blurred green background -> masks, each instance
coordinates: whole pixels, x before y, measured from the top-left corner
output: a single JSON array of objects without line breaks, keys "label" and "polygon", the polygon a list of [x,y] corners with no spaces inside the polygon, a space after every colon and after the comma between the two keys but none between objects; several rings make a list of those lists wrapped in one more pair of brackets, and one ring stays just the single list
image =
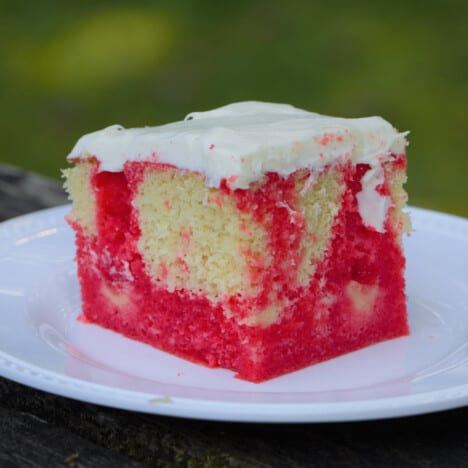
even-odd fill
[{"label": "blurred green background", "polygon": [[219,1],[0,1],[0,82],[2,161],[58,178],[60,168],[66,165],[64,159],[80,135],[116,123],[129,127],[160,124],[183,118],[190,111],[207,109],[236,101],[253,99],[288,103],[320,113],[350,117],[381,115],[401,130],[410,130],[408,190],[411,204],[468,216],[468,2],[395,0],[391,2],[337,0],[328,2],[259,0],[227,2]]}]

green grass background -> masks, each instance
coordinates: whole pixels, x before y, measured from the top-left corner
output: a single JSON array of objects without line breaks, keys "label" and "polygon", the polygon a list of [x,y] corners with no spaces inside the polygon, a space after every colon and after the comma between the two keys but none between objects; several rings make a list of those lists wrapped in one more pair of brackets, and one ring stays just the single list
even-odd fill
[{"label": "green grass background", "polygon": [[82,134],[116,123],[129,127],[160,124],[180,119],[192,110],[204,110],[231,102],[250,99],[290,103],[320,113],[351,117],[381,115],[401,130],[410,130],[408,190],[411,204],[468,216],[468,1],[395,0],[388,2],[366,0],[294,1],[257,0],[217,1],[6,1],[0,0],[0,49],[1,161],[58,178],[68,152]]}]

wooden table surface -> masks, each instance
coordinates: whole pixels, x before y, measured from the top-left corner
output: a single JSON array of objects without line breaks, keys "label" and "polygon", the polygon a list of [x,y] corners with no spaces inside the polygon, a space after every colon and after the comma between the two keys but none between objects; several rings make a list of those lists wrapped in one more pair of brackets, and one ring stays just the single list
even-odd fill
[{"label": "wooden table surface", "polygon": [[[98,467],[178,466],[195,467],[203,466],[216,467],[232,466],[245,467],[329,467],[380,466],[449,467],[468,466],[468,409],[464,408],[421,416],[365,422],[318,424],[254,424],[200,421],[151,415],[114,409],[69,399],[30,388],[0,377],[0,467],[52,467],[56,466],[77,467],[85,466]],[[43,208],[66,203],[66,198],[57,182],[23,172],[14,168],[0,165],[0,220]]]}]

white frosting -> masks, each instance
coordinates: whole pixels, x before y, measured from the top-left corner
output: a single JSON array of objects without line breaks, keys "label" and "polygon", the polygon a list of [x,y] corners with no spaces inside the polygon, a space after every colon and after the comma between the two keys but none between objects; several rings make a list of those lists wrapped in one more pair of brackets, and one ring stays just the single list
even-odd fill
[{"label": "white frosting", "polygon": [[356,195],[358,203],[358,207],[362,220],[365,225],[372,226],[379,232],[384,232],[384,225],[388,208],[391,206],[391,201],[390,197],[379,194],[376,189],[380,185],[384,183],[384,169],[379,165],[368,170],[361,179],[362,190]]},{"label": "white frosting", "polygon": [[[156,127],[128,129],[115,125],[81,137],[67,159],[95,157],[99,162],[101,171],[120,172],[127,161],[156,161],[203,174],[209,187],[219,187],[224,178],[231,188],[245,188],[268,172],[276,172],[286,177],[300,168],[318,168],[349,160],[355,163],[367,163],[378,168],[392,153],[403,154],[406,144],[405,133],[398,133],[390,124],[380,117],[350,119],[331,117],[305,111],[286,104],[278,104],[250,101],[232,104],[205,112],[193,112],[183,121]],[[366,222],[378,230],[382,228],[382,207],[389,205],[375,198],[381,196],[374,190],[377,184],[373,175],[368,177],[370,185],[358,197],[361,215]]]}]

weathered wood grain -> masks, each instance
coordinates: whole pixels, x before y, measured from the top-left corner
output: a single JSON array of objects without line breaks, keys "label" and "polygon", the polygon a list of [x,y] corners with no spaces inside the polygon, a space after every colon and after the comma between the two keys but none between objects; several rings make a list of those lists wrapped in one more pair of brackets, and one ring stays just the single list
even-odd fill
[{"label": "weathered wood grain", "polygon": [[129,458],[89,442],[85,439],[74,434],[63,427],[50,425],[47,421],[31,414],[0,407],[0,464],[1,468],[14,467],[34,467],[41,468],[46,467],[67,466],[71,468],[77,468],[89,466],[110,467],[136,467],[143,466]]},{"label": "weathered wood grain", "polygon": [[67,203],[67,196],[59,183],[55,180],[25,172],[17,168],[11,166],[0,164],[0,221],[16,216],[37,210]]},{"label": "weathered wood grain", "polygon": [[[374,467],[424,467],[439,466],[450,467],[465,466],[468,461],[468,408],[421,416],[388,420],[333,424],[251,424],[229,423],[189,420],[142,414],[102,407],[72,400],[31,389],[0,378],[0,408],[7,402],[10,411],[31,415],[45,422],[52,428],[59,428],[109,452],[126,456],[147,466],[167,466],[302,467],[353,466]],[[0,429],[0,438],[5,436]]]}]

